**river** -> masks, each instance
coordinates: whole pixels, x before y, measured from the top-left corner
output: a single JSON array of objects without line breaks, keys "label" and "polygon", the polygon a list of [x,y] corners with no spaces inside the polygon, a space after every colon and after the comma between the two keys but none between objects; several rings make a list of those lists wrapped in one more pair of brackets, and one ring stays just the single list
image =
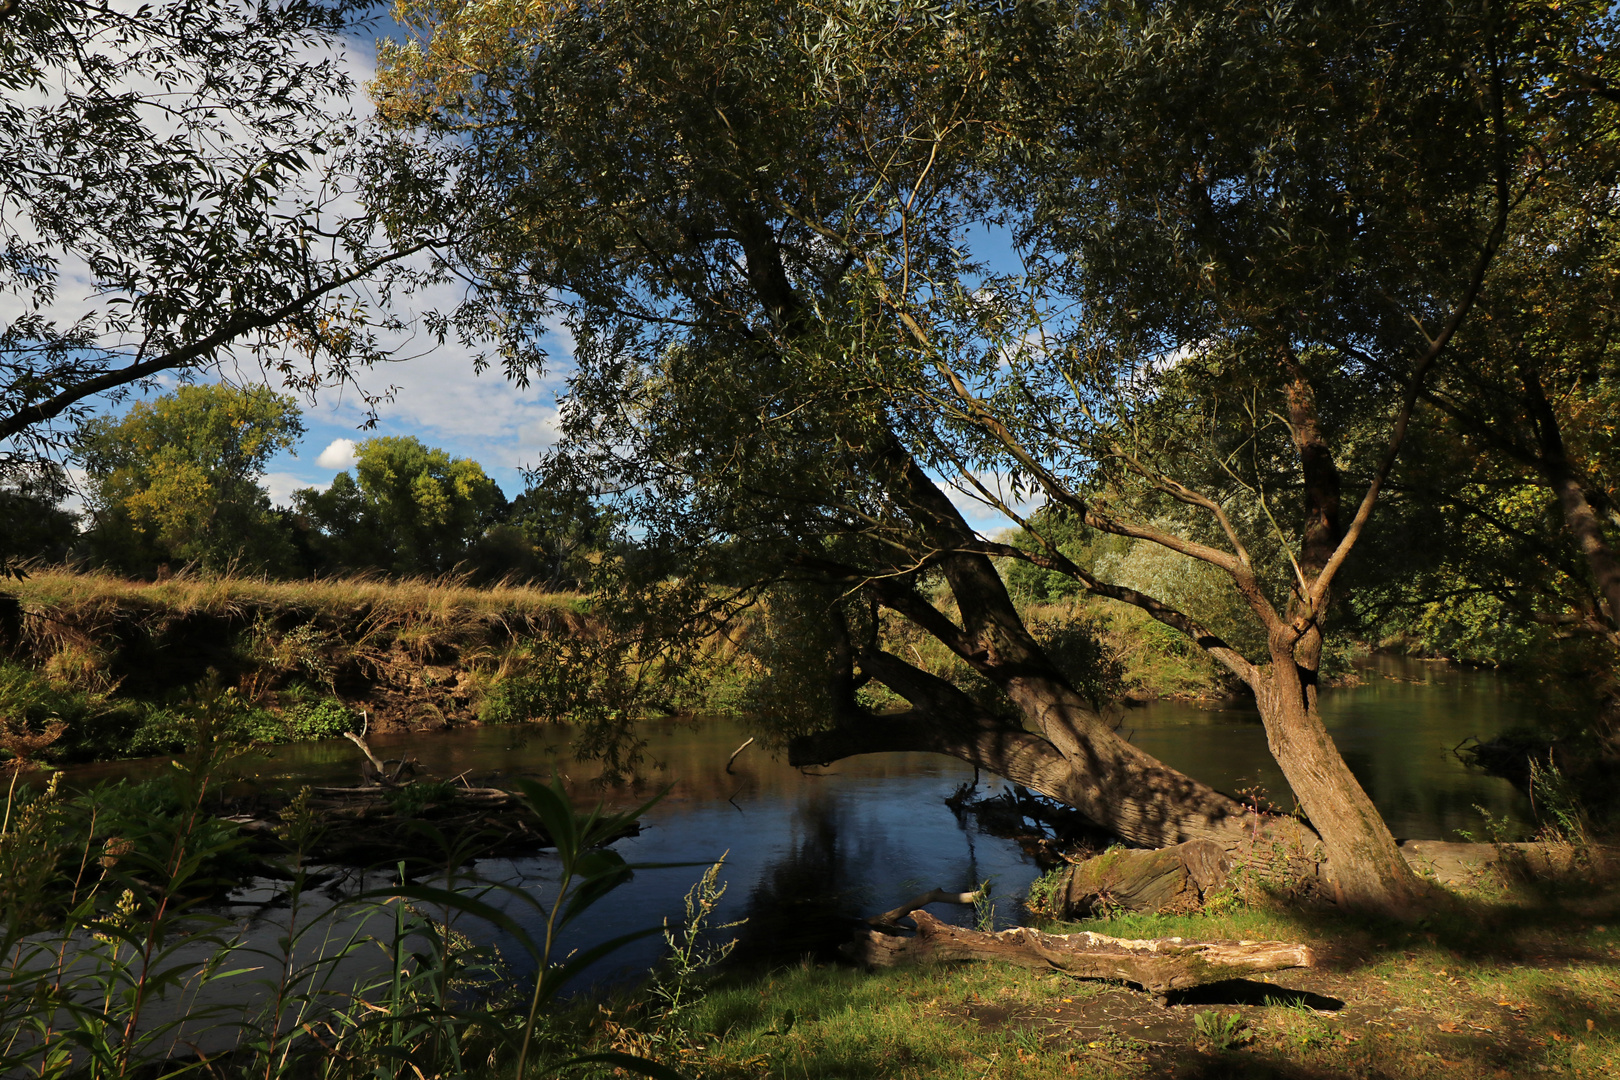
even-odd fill
[{"label": "river", "polygon": [[[637,788],[607,791],[608,802],[623,806],[667,784],[671,790],[645,818],[643,831],[615,846],[629,862],[710,863],[724,855],[727,893],[716,920],[738,921],[739,957],[774,965],[810,955],[824,958],[854,917],[882,911],[932,887],[964,892],[990,879],[1000,926],[1017,921],[1017,900],[1040,871],[1015,844],[980,832],[945,806],[944,798],[974,775],[970,766],[926,753],[872,755],[802,772],[750,745],[727,770],[727,761],[751,730],[730,717],[695,721],[654,721],[645,726],[647,768]],[[1522,828],[1531,820],[1527,801],[1506,782],[1465,768],[1451,750],[1470,735],[1485,738],[1531,719],[1533,708],[1490,674],[1392,658],[1374,658],[1360,686],[1324,692],[1322,712],[1349,763],[1399,838],[1456,839],[1458,830],[1484,831],[1479,807]],[[1157,701],[1119,714],[1120,733],[1173,766],[1229,792],[1257,792],[1287,806],[1287,787],[1266,749],[1264,732],[1253,708]],[[569,759],[566,730],[541,727],[488,727],[373,738],[373,747],[385,757],[417,757],[428,774],[494,784],[511,775],[561,775],[581,805],[600,797],[594,766]],[[682,898],[701,870],[687,867],[643,870],[596,907],[590,920],[562,943],[565,950],[682,914]],[[240,760],[244,780],[264,784],[348,784],[358,779],[357,754],[346,741],[288,746]],[[531,885],[543,896],[554,881],[553,859],[543,852],[530,857],[482,860],[475,870],[488,879]],[[625,949],[597,977],[646,969],[662,947],[656,937]],[[150,772],[153,764],[128,762],[75,769],[74,782]],[[246,904],[232,906],[243,918],[276,920],[275,914]],[[238,900],[262,898],[263,888],[248,886]],[[965,909],[951,914],[959,922],[975,916]]]}]

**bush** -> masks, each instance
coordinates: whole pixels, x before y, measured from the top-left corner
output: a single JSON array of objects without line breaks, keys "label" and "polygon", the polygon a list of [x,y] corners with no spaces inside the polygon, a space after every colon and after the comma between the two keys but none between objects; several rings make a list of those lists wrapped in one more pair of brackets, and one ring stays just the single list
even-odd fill
[{"label": "bush", "polygon": [[340,737],[347,732],[358,730],[357,717],[354,712],[335,699],[327,698],[319,701],[299,704],[286,711],[283,716],[283,724],[287,738],[292,741],[305,741]]},{"label": "bush", "polygon": [[514,675],[498,681],[486,692],[478,711],[479,722],[491,724],[512,724],[523,723],[539,718],[549,718],[557,714],[557,694],[553,681],[532,675]]}]

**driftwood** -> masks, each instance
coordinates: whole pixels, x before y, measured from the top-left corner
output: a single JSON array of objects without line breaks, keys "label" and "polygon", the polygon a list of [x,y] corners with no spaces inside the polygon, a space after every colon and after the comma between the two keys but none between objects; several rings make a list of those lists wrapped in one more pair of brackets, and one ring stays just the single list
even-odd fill
[{"label": "driftwood", "polygon": [[962,893],[948,892],[937,888],[913,898],[901,906],[866,920],[869,925],[876,927],[891,927],[898,926],[899,920],[925,906],[936,903],[949,903],[961,905],[973,905],[981,898],[981,892],[975,891]]},{"label": "driftwood", "polygon": [[1307,946],[1271,941],[1191,941],[1178,938],[1127,940],[1086,932],[1058,936],[1023,927],[990,934],[948,925],[920,910],[909,915],[918,932],[913,937],[871,929],[860,930],[847,951],[855,959],[878,968],[925,961],[995,961],[1033,968],[1053,969],[1073,976],[1133,983],[1161,998],[1171,991],[1267,972],[1314,965],[1314,956]]},{"label": "driftwood", "polygon": [[[418,762],[410,758],[381,760],[369,746],[364,737],[364,731],[360,734],[345,732],[344,737],[354,743],[364,755],[365,760],[361,765],[362,783],[368,786],[392,786],[398,784],[407,771],[414,772]],[[396,767],[390,776],[387,767],[390,762],[394,762]]]}]

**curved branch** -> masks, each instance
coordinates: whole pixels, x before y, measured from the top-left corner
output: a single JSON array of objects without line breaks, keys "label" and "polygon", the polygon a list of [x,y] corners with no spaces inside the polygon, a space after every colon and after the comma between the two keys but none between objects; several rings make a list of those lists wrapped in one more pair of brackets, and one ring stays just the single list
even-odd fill
[{"label": "curved branch", "polygon": [[25,406],[0,419],[0,439],[12,437],[35,425],[52,420],[78,403],[97,394],[136,382],[167,370],[186,366],[203,359],[247,333],[275,325],[306,309],[325,295],[370,275],[384,266],[427,249],[444,246],[444,240],[427,240],[382,256],[303,293],[285,304],[268,312],[250,311],[236,314],[204,338],[161,355],[89,378],[44,401]]}]

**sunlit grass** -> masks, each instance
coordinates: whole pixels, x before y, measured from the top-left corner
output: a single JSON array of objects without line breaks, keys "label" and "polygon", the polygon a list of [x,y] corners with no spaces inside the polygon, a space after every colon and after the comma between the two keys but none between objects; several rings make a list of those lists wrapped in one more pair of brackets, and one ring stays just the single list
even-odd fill
[{"label": "sunlit grass", "polygon": [[157,582],[131,580],[105,572],[54,568],[34,570],[27,578],[8,586],[30,609],[65,609],[110,604],[142,605],[181,613],[234,614],[257,606],[349,614],[362,607],[374,611],[408,612],[437,621],[450,621],[470,615],[582,613],[587,608],[583,595],[572,592],[552,592],[510,583],[474,587],[459,577],[390,579],[371,575],[340,578],[282,581],[250,576],[182,574]]}]

